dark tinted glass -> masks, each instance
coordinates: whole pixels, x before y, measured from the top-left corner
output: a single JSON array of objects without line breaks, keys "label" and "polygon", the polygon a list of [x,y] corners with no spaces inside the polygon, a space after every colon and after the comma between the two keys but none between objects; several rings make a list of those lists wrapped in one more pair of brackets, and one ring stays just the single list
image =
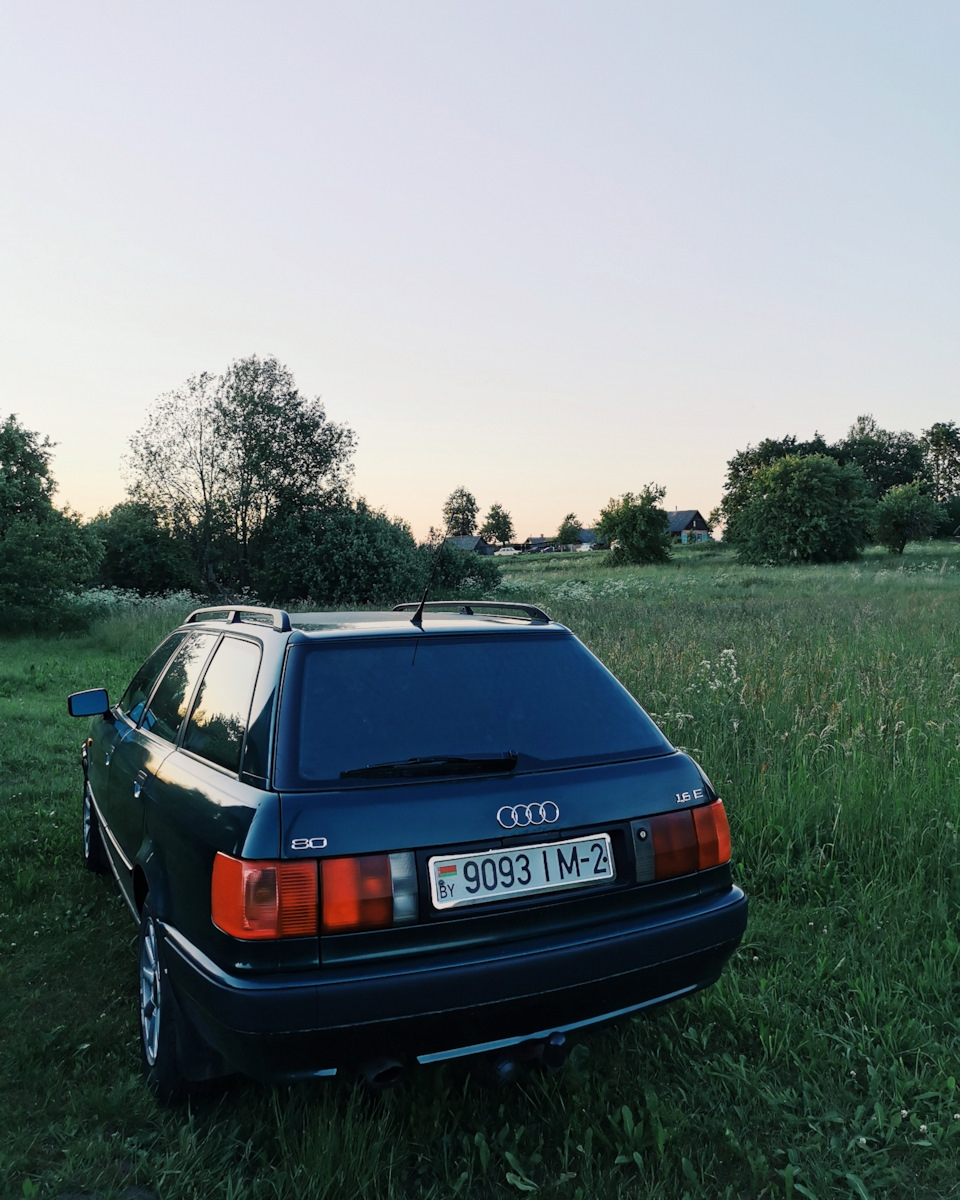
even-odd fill
[{"label": "dark tinted glass", "polygon": [[196,634],[189,637],[177,652],[159,683],[141,722],[141,727],[168,741],[175,741],[186,710],[187,704],[215,639],[215,634]]},{"label": "dark tinted glass", "polygon": [[125,692],[119,703],[120,709],[135,723],[139,722],[145,704],[162,669],[174,651],[186,635],[179,631],[167,639],[154,651],[139,670]]},{"label": "dark tinted glass", "polygon": [[183,747],[233,772],[239,771],[241,752],[260,660],[260,647],[249,641],[227,637],[221,642],[203,678],[185,734]]},{"label": "dark tinted glass", "polygon": [[587,649],[569,634],[516,635],[349,640],[291,647],[281,704],[278,746],[278,786],[304,786],[338,779],[341,771],[414,757],[518,753],[517,769],[641,757],[668,752],[673,748],[632,697]]}]

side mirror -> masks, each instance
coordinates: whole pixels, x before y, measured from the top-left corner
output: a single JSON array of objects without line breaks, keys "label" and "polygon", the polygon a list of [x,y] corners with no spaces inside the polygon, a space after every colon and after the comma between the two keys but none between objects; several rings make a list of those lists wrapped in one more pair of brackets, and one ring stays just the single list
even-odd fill
[{"label": "side mirror", "polygon": [[68,713],[74,717],[86,717],[98,715],[105,715],[110,712],[110,707],[107,690],[102,688],[83,691],[70,695],[67,699]]}]

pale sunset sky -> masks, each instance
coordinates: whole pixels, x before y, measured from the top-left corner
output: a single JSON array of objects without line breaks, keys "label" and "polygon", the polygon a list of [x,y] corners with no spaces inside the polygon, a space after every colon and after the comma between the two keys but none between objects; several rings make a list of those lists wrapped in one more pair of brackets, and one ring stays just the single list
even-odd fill
[{"label": "pale sunset sky", "polygon": [[654,481],[667,487],[666,507],[710,510],[720,499],[727,458],[768,435],[841,437],[859,413],[872,412],[883,427],[919,432],[937,420],[960,420],[960,7],[955,3],[801,2],[490,0],[87,2],[5,0],[0,5],[0,393],[2,410],[55,441],[56,500],[90,516],[124,498],[121,458],[159,395],[247,354],[276,355],[330,415],[356,430],[355,491],[425,534],[456,485],[511,511],[518,537],[553,532],[571,509],[588,525],[610,497]]}]

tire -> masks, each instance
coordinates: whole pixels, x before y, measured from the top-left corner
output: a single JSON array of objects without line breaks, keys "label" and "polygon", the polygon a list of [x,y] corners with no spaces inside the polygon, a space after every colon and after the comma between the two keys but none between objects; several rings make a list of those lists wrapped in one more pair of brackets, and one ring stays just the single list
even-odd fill
[{"label": "tire", "polygon": [[97,874],[106,874],[109,869],[109,862],[89,783],[85,779],[82,803],[82,812],[81,847],[83,864],[86,869]]},{"label": "tire", "polygon": [[140,1053],[141,1071],[149,1089],[162,1104],[175,1105],[186,1099],[189,1091],[189,1083],[181,1068],[180,1053],[182,1017],[169,983],[159,925],[148,896],[141,911],[138,944],[139,981]]}]

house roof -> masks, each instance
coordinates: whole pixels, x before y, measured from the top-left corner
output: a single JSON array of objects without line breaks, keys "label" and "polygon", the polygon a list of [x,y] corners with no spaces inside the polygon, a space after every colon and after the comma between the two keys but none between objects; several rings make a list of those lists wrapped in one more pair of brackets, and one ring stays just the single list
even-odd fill
[{"label": "house roof", "polygon": [[705,526],[706,522],[698,510],[679,510],[672,512],[668,512],[668,531],[671,533],[680,533],[689,528],[698,516]]},{"label": "house roof", "polygon": [[474,551],[481,543],[486,544],[485,539],[479,536],[448,536],[445,540],[446,543],[451,543],[461,549],[469,551]]},{"label": "house roof", "polygon": [[592,530],[586,529],[580,529],[578,532],[578,540],[583,544],[591,544],[597,541],[596,533]]}]

